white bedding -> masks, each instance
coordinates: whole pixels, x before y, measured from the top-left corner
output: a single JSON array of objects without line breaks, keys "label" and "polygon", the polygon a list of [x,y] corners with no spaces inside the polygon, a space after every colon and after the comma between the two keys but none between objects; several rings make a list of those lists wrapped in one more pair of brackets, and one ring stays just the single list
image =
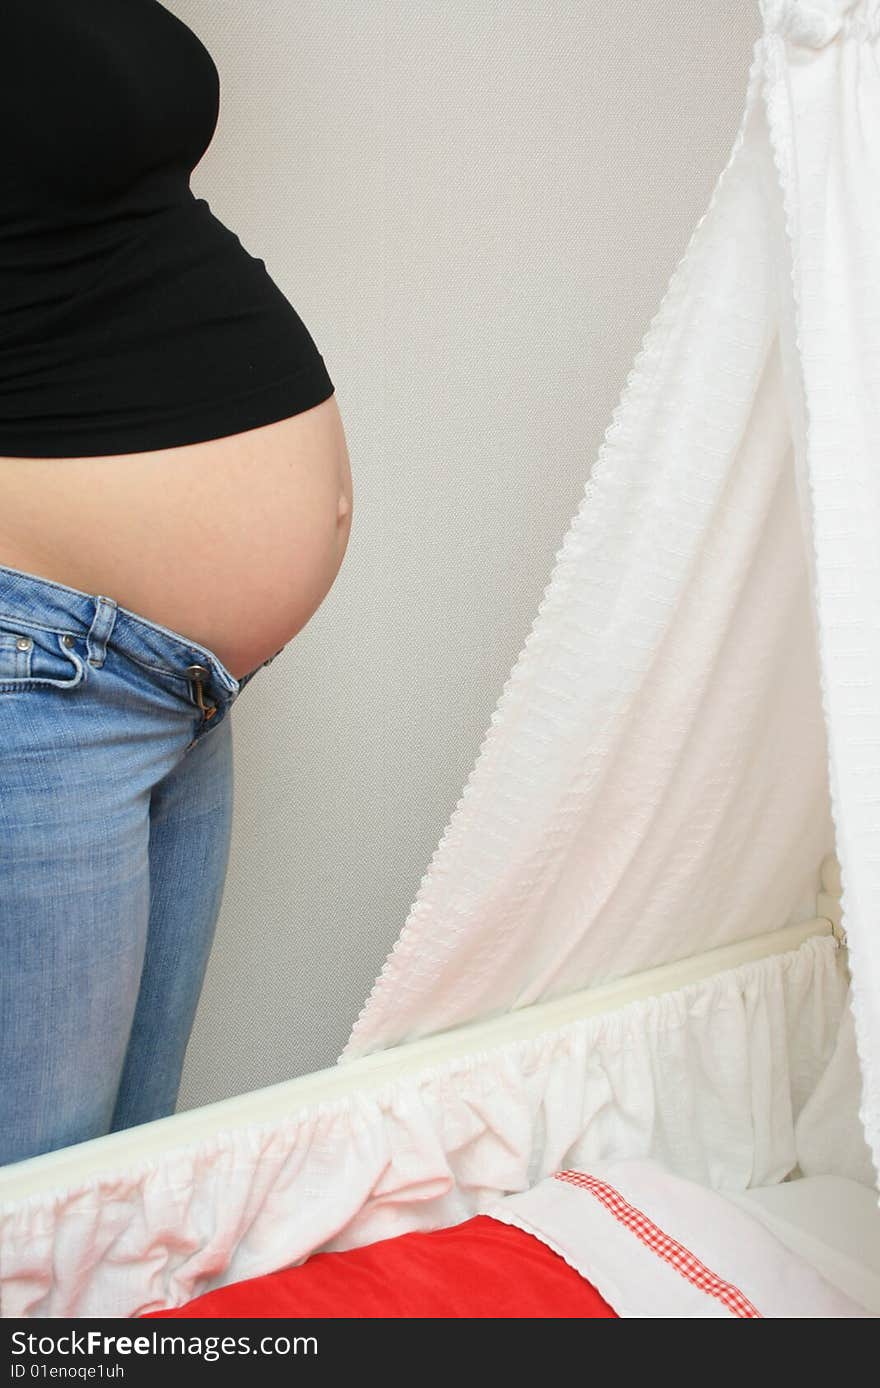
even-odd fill
[{"label": "white bedding", "polygon": [[733,1198],[671,1174],[653,1160],[591,1163],[588,1169],[559,1171],[525,1192],[505,1198],[486,1211],[491,1216],[524,1229],[547,1244],[596,1287],[621,1318],[870,1318],[880,1314],[880,1263],[877,1240],[880,1224],[875,1193],[848,1180],[818,1177]]},{"label": "white bedding", "polygon": [[827,1175],[803,1178],[727,1196],[761,1222],[781,1243],[807,1261],[831,1283],[875,1316],[880,1316],[880,1209],[877,1192],[852,1180]]}]

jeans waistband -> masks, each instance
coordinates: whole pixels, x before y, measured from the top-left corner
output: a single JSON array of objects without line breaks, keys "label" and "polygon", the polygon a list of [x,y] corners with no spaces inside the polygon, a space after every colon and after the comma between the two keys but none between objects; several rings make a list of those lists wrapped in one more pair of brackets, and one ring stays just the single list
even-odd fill
[{"label": "jeans waistband", "polygon": [[108,596],[90,594],[52,580],[0,565],[0,619],[18,617],[49,626],[53,629],[86,638],[89,660],[98,667],[103,663],[108,645],[126,655],[168,673],[184,675],[187,666],[197,663],[206,667],[218,692],[233,697],[239,693],[245,681],[238,681],[212,651],[176,632],[127,609]]}]

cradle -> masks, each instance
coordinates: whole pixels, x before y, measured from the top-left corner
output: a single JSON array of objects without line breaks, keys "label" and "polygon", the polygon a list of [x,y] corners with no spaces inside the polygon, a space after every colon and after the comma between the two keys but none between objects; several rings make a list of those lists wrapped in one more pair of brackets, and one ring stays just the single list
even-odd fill
[{"label": "cradle", "polygon": [[[500,698],[473,770],[395,946],[335,1069],[0,1170],[0,1307],[4,1316],[133,1315],[296,1262],[317,1249],[346,1249],[411,1229],[451,1225],[562,1167],[648,1155],[679,1175],[729,1193],[822,1174],[873,1186],[880,1159],[880,815],[880,417],[880,283],[874,265],[880,238],[880,3],[876,0],[765,0],[742,119],[730,156],[645,339],[523,649]],[[839,932],[845,931],[853,991],[842,965]]]}]

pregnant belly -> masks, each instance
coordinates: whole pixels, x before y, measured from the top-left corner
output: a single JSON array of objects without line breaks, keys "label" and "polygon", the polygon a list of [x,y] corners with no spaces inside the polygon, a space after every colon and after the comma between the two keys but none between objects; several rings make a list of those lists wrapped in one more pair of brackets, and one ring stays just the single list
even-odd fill
[{"label": "pregnant belly", "polygon": [[282,421],[228,437],[175,448],[117,456],[42,459],[0,457],[0,563],[98,595],[113,597],[120,605],[212,650],[236,679],[258,667],[303,627],[325,598],[343,561],[351,524],[352,480],[344,431],[334,394],[317,406]]}]

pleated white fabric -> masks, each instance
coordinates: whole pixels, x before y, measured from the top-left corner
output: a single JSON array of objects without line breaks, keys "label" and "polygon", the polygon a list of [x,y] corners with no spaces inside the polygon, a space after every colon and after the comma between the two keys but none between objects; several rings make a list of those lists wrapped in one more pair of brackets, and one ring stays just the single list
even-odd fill
[{"label": "pleated white fabric", "polygon": [[524,1041],[457,1058],[407,1079],[249,1126],[118,1169],[71,1187],[0,1205],[0,1313],[5,1317],[130,1316],[186,1301],[206,1290],[294,1264],[318,1249],[345,1249],[410,1230],[452,1225],[563,1167],[628,1157],[653,1157],[667,1168],[704,1185],[738,1191],[779,1181],[797,1162],[797,1119],[832,1054],[848,985],[833,938],[815,937],[794,951],[731,970],[672,993]]},{"label": "pleated white fabric", "polygon": [[767,0],[748,82],[744,114],[731,154],[638,355],[522,652],[501,694],[474,768],[419,889],[405,926],[354,1027],[341,1060],[651,967],[780,926],[836,840],[854,979],[854,1011],[863,1082],[861,1118],[880,1170],[880,274],[880,0]]}]

